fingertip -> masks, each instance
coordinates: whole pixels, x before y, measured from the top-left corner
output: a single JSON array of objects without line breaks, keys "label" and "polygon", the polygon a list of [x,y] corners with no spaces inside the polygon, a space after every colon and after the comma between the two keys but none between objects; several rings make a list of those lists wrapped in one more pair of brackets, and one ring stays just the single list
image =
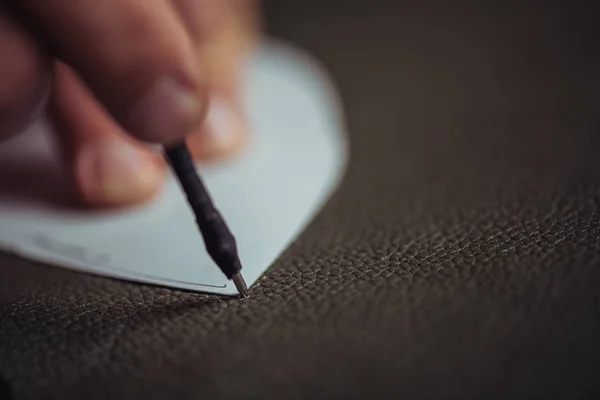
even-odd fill
[{"label": "fingertip", "polygon": [[86,205],[96,208],[108,208],[128,206],[143,203],[153,198],[161,188],[165,172],[164,164],[160,156],[150,150],[131,143],[126,139],[111,138],[103,142],[97,143],[88,143],[78,150],[72,165],[76,188]]},{"label": "fingertip", "polygon": [[161,143],[166,144],[180,140],[188,134],[193,128],[199,124],[206,112],[206,96],[202,95],[202,91],[196,90],[189,84],[187,79],[182,79],[180,75],[162,77],[136,102],[129,115],[124,121],[125,128],[141,140],[152,143]]},{"label": "fingertip", "polygon": [[160,153],[128,136],[122,129],[103,109],[73,71],[67,66],[58,62],[55,69],[54,89],[52,93],[49,110],[56,129],[56,133],[65,164],[72,178],[76,193],[85,206],[96,208],[110,208],[128,206],[147,201],[154,197],[161,188],[165,170],[165,164]]},{"label": "fingertip", "polygon": [[204,124],[187,137],[186,141],[194,158],[204,160],[217,159],[229,156],[240,150],[246,142],[248,137],[248,127],[247,120],[240,107],[234,107],[229,103],[219,99],[213,99]]}]

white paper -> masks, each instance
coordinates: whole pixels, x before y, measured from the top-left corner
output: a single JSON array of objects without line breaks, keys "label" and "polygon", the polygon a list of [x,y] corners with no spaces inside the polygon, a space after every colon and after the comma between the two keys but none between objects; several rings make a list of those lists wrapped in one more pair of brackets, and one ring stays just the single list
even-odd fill
[{"label": "white paper", "polygon": [[[224,162],[208,165],[199,165],[199,169],[213,198],[237,239],[245,279],[251,286],[304,228],[323,205],[341,178],[346,163],[347,151],[337,98],[327,78],[316,63],[300,52],[283,45],[270,42],[261,47],[249,65],[245,99],[251,121],[252,137],[242,153]],[[25,257],[55,265],[123,279],[190,290],[230,295],[237,293],[232,282],[227,280],[206,253],[192,214],[176,181],[170,175],[161,194],[149,204],[128,210],[91,212],[70,208],[64,204],[66,182],[56,157],[48,127],[41,121],[23,135],[0,146],[0,247]],[[19,187],[7,184],[7,176],[12,183],[18,176]]]}]

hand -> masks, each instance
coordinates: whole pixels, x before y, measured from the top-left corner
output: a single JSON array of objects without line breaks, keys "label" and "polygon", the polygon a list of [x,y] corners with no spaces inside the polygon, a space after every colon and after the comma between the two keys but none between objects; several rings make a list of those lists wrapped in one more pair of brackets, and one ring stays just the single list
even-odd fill
[{"label": "hand", "polygon": [[[76,191],[85,204],[96,207],[110,207],[134,204],[151,198],[160,188],[165,169],[162,156],[143,142],[168,144],[185,138],[194,156],[200,158],[221,156],[238,148],[243,142],[246,128],[244,115],[239,102],[240,66],[256,35],[256,0],[0,0],[0,40],[0,135],[3,139],[18,132],[41,110],[46,109],[56,125],[59,143]],[[211,110],[206,118],[209,101]]]}]

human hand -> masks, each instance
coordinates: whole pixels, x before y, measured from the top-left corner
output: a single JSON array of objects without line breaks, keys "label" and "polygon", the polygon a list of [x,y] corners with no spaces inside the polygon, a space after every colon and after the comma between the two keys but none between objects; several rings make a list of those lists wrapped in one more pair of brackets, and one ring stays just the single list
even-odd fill
[{"label": "human hand", "polygon": [[134,204],[149,199],[159,190],[164,176],[165,166],[162,156],[143,142],[168,144],[185,138],[195,158],[211,158],[227,154],[242,145],[246,130],[245,119],[239,97],[240,70],[244,57],[254,42],[257,32],[257,0],[4,0],[0,7],[0,49],[0,138],[4,139],[18,132],[41,110],[46,109],[56,127],[58,143],[78,196],[90,207],[110,207]]}]

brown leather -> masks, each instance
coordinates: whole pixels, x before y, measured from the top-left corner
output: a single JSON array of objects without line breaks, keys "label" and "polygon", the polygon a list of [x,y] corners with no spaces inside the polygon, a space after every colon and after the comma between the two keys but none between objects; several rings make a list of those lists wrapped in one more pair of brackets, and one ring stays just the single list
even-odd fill
[{"label": "brown leather", "polygon": [[349,171],[339,191],[308,229],[251,290],[250,300],[231,300],[104,279],[33,264],[7,256],[0,256],[0,372],[19,398],[131,399],[136,398],[192,399],[519,398],[598,398],[600,357],[600,188],[599,131],[600,55],[595,37],[600,37],[593,2],[501,2],[451,6],[444,2],[273,1],[268,4],[268,29],[308,48],[324,61],[339,84],[346,108],[353,153]]}]

